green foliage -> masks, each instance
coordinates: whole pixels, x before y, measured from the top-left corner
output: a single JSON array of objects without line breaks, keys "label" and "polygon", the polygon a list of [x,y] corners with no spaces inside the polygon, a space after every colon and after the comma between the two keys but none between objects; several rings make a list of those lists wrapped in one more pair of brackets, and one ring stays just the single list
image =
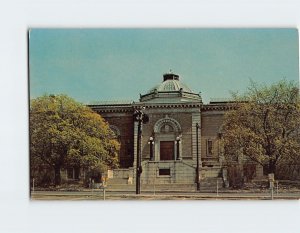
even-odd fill
[{"label": "green foliage", "polygon": [[238,161],[238,157],[242,154],[248,159],[252,160],[264,166],[271,173],[275,173],[277,165],[281,163],[294,162],[300,160],[300,112],[299,89],[295,83],[284,80],[270,86],[263,85],[261,86],[252,82],[246,94],[240,95],[234,94],[235,103],[234,110],[230,111],[225,115],[225,119],[223,127],[223,138],[225,157],[228,162]]},{"label": "green foliage", "polygon": [[276,172],[277,178],[283,180],[300,180],[300,169],[299,162],[296,164],[281,164],[277,167]]},{"label": "green foliage", "polygon": [[43,96],[32,100],[30,104],[30,148],[31,170],[34,171],[37,167],[41,166],[54,169],[55,173],[55,183],[60,184],[60,169],[70,166],[101,170],[103,171],[108,168],[113,168],[117,167],[118,161],[118,157],[119,143],[114,139],[115,137],[108,125],[99,114],[95,113],[89,108],[64,95],[59,95],[55,96]]}]

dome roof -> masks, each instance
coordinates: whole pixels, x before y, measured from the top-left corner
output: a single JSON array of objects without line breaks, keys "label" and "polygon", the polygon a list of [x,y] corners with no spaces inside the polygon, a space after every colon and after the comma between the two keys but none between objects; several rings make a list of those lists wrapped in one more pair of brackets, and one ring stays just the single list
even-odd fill
[{"label": "dome roof", "polygon": [[[201,98],[200,95],[193,92],[188,86],[183,83],[179,81],[179,75],[171,73],[168,73],[163,75],[163,82],[150,89],[145,95],[141,95],[141,97],[140,101],[144,102],[145,101],[153,101],[155,98],[155,101],[164,101],[169,100],[178,102],[190,100],[194,101],[198,101],[202,99]],[[164,100],[161,99],[163,98]]]},{"label": "dome roof", "polygon": [[182,90],[182,91],[186,92],[193,93],[191,89],[189,88],[183,83],[178,80],[167,80],[161,83],[162,84],[157,85],[148,92],[149,93],[156,92],[154,91],[161,92],[178,91]]},{"label": "dome roof", "polygon": [[157,92],[164,92],[177,91],[181,91],[191,93],[193,93],[193,91],[183,83],[179,81],[179,77],[178,75],[169,73],[170,74],[164,74],[164,81],[148,91],[148,93]]}]

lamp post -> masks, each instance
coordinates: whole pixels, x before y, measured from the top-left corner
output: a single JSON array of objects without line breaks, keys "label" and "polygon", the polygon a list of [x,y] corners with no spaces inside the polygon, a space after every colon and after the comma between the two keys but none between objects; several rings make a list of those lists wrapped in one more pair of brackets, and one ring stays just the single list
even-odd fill
[{"label": "lamp post", "polygon": [[197,160],[196,175],[197,191],[200,191],[200,187],[199,172],[200,172],[199,169],[199,144],[198,146],[199,142],[198,143],[199,138],[198,140],[199,134],[198,136],[200,127],[198,123],[196,123],[196,148]]},{"label": "lamp post", "polygon": [[153,161],[154,160],[153,151],[154,140],[152,136],[151,138],[150,136],[148,144],[150,145],[150,161]]},{"label": "lamp post", "polygon": [[176,156],[176,160],[180,160],[180,150],[179,146],[180,142],[180,138],[178,135],[176,138],[176,149],[177,155]]},{"label": "lamp post", "polygon": [[134,121],[138,122],[138,126],[137,145],[137,156],[136,175],[136,194],[140,194],[140,177],[142,172],[141,159],[141,143],[142,127],[142,123],[146,124],[149,120],[149,119],[148,115],[144,114],[143,109],[144,111],[145,107],[140,107],[135,110],[133,115],[134,119]]}]

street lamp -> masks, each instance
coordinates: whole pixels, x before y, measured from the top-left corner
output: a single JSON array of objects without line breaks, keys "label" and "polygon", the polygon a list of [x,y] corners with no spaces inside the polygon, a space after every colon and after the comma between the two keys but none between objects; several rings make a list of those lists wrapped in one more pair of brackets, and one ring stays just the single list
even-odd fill
[{"label": "street lamp", "polygon": [[153,161],[154,159],[153,152],[154,138],[152,137],[150,137],[148,143],[150,146],[150,161]]},{"label": "street lamp", "polygon": [[180,138],[178,135],[176,138],[176,148],[177,146],[176,151],[177,153],[176,160],[180,160],[180,150],[179,146],[181,142],[180,139]]},{"label": "street lamp", "polygon": [[141,143],[142,127],[142,123],[146,124],[149,120],[149,116],[142,111],[146,108],[144,107],[138,107],[140,108],[136,108],[133,115],[134,121],[138,122],[138,126],[137,145],[137,156],[136,175],[136,194],[140,194],[140,177],[142,172],[141,159]]},{"label": "street lamp", "polygon": [[199,134],[198,136],[200,127],[198,123],[196,123],[196,148],[197,160],[196,175],[197,191],[200,191],[200,187],[199,172],[200,172],[199,169],[199,144],[198,146],[199,142],[199,138],[198,140]]}]

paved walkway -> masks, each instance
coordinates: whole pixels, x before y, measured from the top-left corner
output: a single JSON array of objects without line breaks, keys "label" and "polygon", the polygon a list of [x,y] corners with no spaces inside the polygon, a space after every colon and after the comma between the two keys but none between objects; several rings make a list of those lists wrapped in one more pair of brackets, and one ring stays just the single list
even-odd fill
[{"label": "paved walkway", "polygon": [[[213,193],[209,193],[181,192],[156,192],[155,194],[151,192],[143,192],[137,196],[134,192],[123,192],[105,191],[105,198],[102,190],[90,190],[88,191],[36,191],[31,193],[31,199],[34,200],[104,200],[102,199],[109,200],[209,200],[207,199],[216,200],[271,200],[271,193],[269,192],[256,193],[252,192],[227,192]],[[294,200],[300,199],[300,192],[293,192],[289,193],[273,193],[273,200],[281,200],[285,199]]]}]

